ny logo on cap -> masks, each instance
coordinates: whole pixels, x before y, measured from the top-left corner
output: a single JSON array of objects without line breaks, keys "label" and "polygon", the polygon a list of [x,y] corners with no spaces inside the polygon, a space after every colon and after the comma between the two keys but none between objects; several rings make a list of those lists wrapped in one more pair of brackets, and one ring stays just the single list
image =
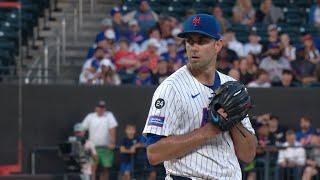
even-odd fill
[{"label": "ny logo on cap", "polygon": [[200,25],[200,20],[201,20],[199,16],[197,16],[193,18],[192,23],[195,27],[196,26]]}]

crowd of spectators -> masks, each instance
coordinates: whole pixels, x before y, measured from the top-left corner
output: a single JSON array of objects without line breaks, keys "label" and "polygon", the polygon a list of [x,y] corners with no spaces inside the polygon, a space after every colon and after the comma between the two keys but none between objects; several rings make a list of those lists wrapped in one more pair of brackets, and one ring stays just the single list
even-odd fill
[{"label": "crowd of spectators", "polygon": [[[210,8],[210,13],[214,15],[221,24],[224,42],[224,46],[219,55],[217,69],[221,72],[227,74],[251,87],[299,87],[304,86],[315,87],[320,86],[320,59],[318,36],[314,34],[294,34],[300,37],[299,43],[293,44],[291,41],[292,35],[280,28],[277,24],[285,19],[283,9],[275,6],[271,0],[262,0],[259,9],[253,7],[251,0],[237,0],[232,9],[232,18],[225,18],[222,8],[218,5]],[[84,63],[80,77],[80,83],[85,84],[113,85],[132,84],[139,86],[160,84],[163,80],[187,62],[183,40],[175,36],[183,29],[183,22],[189,16],[195,13],[193,9],[185,11],[185,17],[179,18],[163,14],[158,14],[153,10],[148,0],[141,0],[137,9],[124,14],[121,7],[114,7],[102,22],[101,31],[97,34],[94,46],[88,50],[87,59]],[[318,0],[310,7],[308,23],[319,28],[320,20],[320,0]],[[249,28],[250,32],[244,41],[238,41],[236,25],[243,25]],[[256,30],[256,24],[267,26],[267,33],[265,37],[261,37]]]},{"label": "crowd of spectators", "polygon": [[[319,173],[320,161],[320,131],[312,126],[312,120],[309,118],[304,116],[300,118],[300,127],[296,131],[285,126],[283,126],[279,117],[269,114],[264,114],[252,119],[253,126],[255,127],[258,144],[256,159],[250,164],[243,168],[247,179],[253,180],[254,179],[263,179],[263,177],[267,176],[272,179],[297,179],[310,180]],[[265,175],[265,169],[267,165],[269,168],[269,174]]]}]

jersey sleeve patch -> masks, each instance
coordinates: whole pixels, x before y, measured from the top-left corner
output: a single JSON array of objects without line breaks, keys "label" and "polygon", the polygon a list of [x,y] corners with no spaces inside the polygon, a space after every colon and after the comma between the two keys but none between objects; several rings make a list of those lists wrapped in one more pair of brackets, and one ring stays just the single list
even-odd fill
[{"label": "jersey sleeve patch", "polygon": [[160,98],[158,98],[155,103],[155,107],[158,109],[160,109],[164,107],[165,103],[164,99]]},{"label": "jersey sleeve patch", "polygon": [[164,123],[164,119],[165,119],[164,117],[156,116],[150,116],[148,120],[148,125],[151,125],[159,127],[163,127]]}]

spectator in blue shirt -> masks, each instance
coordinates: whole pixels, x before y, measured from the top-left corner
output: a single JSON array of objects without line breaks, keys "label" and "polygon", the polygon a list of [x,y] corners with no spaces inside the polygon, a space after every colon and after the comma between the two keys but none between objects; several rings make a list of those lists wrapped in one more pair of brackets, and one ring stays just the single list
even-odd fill
[{"label": "spectator in blue shirt", "polygon": [[307,117],[301,117],[300,122],[300,130],[296,132],[296,139],[301,145],[305,145],[310,144],[312,135],[316,134],[316,129],[312,127],[311,123],[311,119]]},{"label": "spectator in blue shirt", "polygon": [[318,0],[315,2],[317,3],[312,6],[311,7],[309,13],[309,23],[314,25],[318,27],[320,27],[320,11],[319,13],[320,9],[320,0]]},{"label": "spectator in blue shirt", "polygon": [[145,32],[150,28],[155,26],[158,21],[158,16],[151,8],[147,0],[141,0],[139,5],[139,9],[134,11],[130,12],[124,16],[124,20],[127,22],[128,22],[133,19],[136,19],[142,31]]},{"label": "spectator in blue shirt", "polygon": [[168,52],[161,54],[161,55],[164,59],[168,61],[169,65],[169,70],[171,73],[174,72],[181,67],[186,64],[186,59],[183,53],[177,52],[177,45],[174,39],[168,39],[167,42],[167,46]]},{"label": "spectator in blue shirt", "polygon": [[146,39],[146,35],[140,30],[140,27],[137,21],[138,20],[132,19],[134,20],[129,21],[128,26],[129,24],[129,27],[128,40],[133,43],[135,43],[139,45],[141,45],[144,40]]},{"label": "spectator in blue shirt", "polygon": [[152,85],[153,85],[152,77],[151,74],[151,70],[146,66],[141,66],[138,71],[135,81],[135,85],[139,86]]},{"label": "spectator in blue shirt", "polygon": [[127,38],[129,33],[128,28],[128,24],[122,20],[122,13],[120,8],[119,7],[115,7],[111,10],[110,14],[112,17],[112,25],[115,32],[116,38],[116,40],[119,40],[121,38]]},{"label": "spectator in blue shirt", "polygon": [[120,159],[120,171],[123,180],[130,180],[131,178],[131,174],[133,170],[133,160],[134,156],[136,153],[136,149],[143,146],[142,145],[138,140],[139,140],[136,136],[136,129],[135,125],[131,124],[127,124],[125,129],[126,137],[122,139],[122,141],[120,147],[120,154],[121,152]]}]

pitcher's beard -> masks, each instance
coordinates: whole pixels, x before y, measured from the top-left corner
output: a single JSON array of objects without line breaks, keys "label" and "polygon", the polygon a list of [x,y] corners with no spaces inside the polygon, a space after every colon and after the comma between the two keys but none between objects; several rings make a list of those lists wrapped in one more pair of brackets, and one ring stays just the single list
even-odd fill
[{"label": "pitcher's beard", "polygon": [[198,73],[205,71],[210,68],[212,68],[211,66],[215,65],[213,64],[212,63],[213,60],[209,61],[203,61],[205,62],[201,61],[203,62],[195,61],[189,61],[187,64],[188,69],[193,72]]}]

